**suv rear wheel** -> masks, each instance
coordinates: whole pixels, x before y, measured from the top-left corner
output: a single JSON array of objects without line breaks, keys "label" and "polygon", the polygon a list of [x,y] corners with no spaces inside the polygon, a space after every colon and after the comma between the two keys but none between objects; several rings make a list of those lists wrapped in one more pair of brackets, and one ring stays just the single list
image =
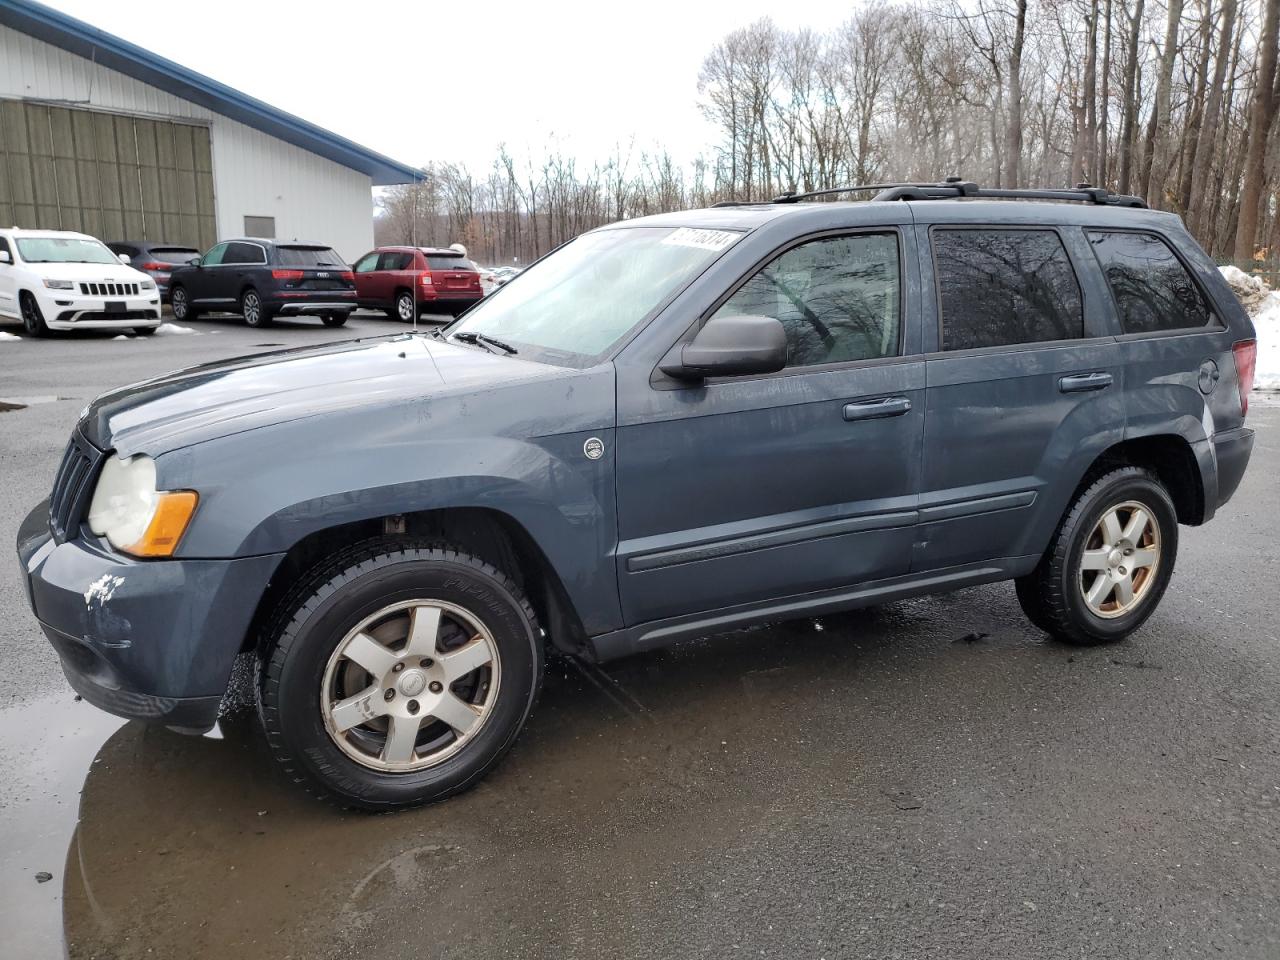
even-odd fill
[{"label": "suv rear wheel", "polygon": [[343,326],[347,322],[349,314],[346,312],[339,312],[335,313],[330,313],[322,315],[322,321],[325,326],[334,328]]},{"label": "suv rear wheel", "polygon": [[271,321],[271,316],[262,301],[257,291],[251,288],[242,292],[240,305],[241,313],[247,325],[251,327],[257,328],[269,325]]},{"label": "suv rear wheel", "polygon": [[413,294],[408,291],[401,291],[397,296],[395,302],[394,316],[398,319],[404,322],[412,322],[414,319],[414,314],[416,307]]},{"label": "suv rear wheel", "polygon": [[1075,644],[1094,644],[1123,639],[1143,624],[1155,609],[1171,578],[1177,551],[1178,532],[1176,512],[1167,490],[1155,475],[1140,467],[1123,467],[1101,476],[1080,494],[1067,513],[1036,570],[1016,582],[1018,600],[1032,623],[1059,639]]},{"label": "suv rear wheel", "polygon": [[351,548],[306,576],[281,604],[259,668],[259,708],[272,751],[295,780],[307,780],[343,804],[374,810],[387,810],[443,799],[476,783],[513,743],[532,709],[543,679],[543,645],[532,609],[517,586],[499,570],[474,557],[445,546],[381,538]]}]

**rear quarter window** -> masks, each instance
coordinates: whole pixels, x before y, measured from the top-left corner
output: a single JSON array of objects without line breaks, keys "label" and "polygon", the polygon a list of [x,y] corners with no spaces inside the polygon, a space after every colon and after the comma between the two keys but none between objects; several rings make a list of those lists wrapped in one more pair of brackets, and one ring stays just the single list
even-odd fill
[{"label": "rear quarter window", "polygon": [[1205,327],[1213,321],[1213,314],[1203,294],[1184,266],[1164,240],[1154,234],[1125,231],[1087,231],[1087,237],[1114,297],[1122,329],[1126,333],[1149,333]]},{"label": "rear quarter window", "polygon": [[1080,288],[1069,258],[1057,233],[1052,230],[983,228],[967,229],[936,229],[932,235],[941,322],[942,350],[951,351],[1016,344],[1078,339],[1084,336],[1083,302]]}]

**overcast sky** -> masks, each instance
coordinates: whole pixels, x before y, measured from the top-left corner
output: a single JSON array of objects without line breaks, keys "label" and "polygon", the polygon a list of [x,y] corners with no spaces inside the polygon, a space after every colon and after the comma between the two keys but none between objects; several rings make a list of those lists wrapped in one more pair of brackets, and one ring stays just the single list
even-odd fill
[{"label": "overcast sky", "polygon": [[845,19],[858,0],[773,0],[652,0],[627,5],[607,2],[427,2],[408,0],[386,3],[279,0],[230,0],[204,5],[133,0],[44,0],[56,8],[394,158],[414,165],[458,159],[485,173],[501,141],[518,157],[540,154],[550,142],[589,163],[634,140],[637,150],[662,144],[682,163],[707,150],[711,135],[697,108],[696,78],[704,55],[727,32],[769,13],[781,26],[826,29]]}]

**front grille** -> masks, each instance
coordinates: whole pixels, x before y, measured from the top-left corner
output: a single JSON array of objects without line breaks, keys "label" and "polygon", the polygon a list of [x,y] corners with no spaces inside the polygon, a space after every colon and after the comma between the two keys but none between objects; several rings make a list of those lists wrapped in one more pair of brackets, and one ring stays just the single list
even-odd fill
[{"label": "front grille", "polygon": [[139,288],[137,283],[110,283],[106,282],[92,283],[83,283],[79,284],[81,294],[95,296],[137,296]]},{"label": "front grille", "polygon": [[61,543],[73,537],[83,519],[103,454],[90,444],[76,430],[73,434],[58,470],[50,498],[50,528],[56,540]]}]

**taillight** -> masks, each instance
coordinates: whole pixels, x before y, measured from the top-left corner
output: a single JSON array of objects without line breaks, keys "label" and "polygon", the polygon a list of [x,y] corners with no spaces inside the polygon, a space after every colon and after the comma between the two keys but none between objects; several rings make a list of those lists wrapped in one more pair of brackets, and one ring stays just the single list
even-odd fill
[{"label": "taillight", "polygon": [[171,272],[172,265],[164,262],[145,262],[140,265],[140,269],[147,271]]},{"label": "taillight", "polygon": [[424,286],[429,286],[433,284],[432,275],[428,272],[424,272],[421,276],[421,284]]},{"label": "taillight", "polygon": [[354,282],[354,275],[353,271],[343,271],[338,274],[338,278],[343,281]]},{"label": "taillight", "polygon": [[1237,374],[1242,416],[1246,415],[1248,410],[1248,396],[1253,386],[1256,368],[1257,344],[1256,340],[1251,339],[1237,342],[1233,346],[1233,351]]},{"label": "taillight", "polygon": [[279,280],[301,280],[304,275],[303,270],[272,269],[272,278]]}]

